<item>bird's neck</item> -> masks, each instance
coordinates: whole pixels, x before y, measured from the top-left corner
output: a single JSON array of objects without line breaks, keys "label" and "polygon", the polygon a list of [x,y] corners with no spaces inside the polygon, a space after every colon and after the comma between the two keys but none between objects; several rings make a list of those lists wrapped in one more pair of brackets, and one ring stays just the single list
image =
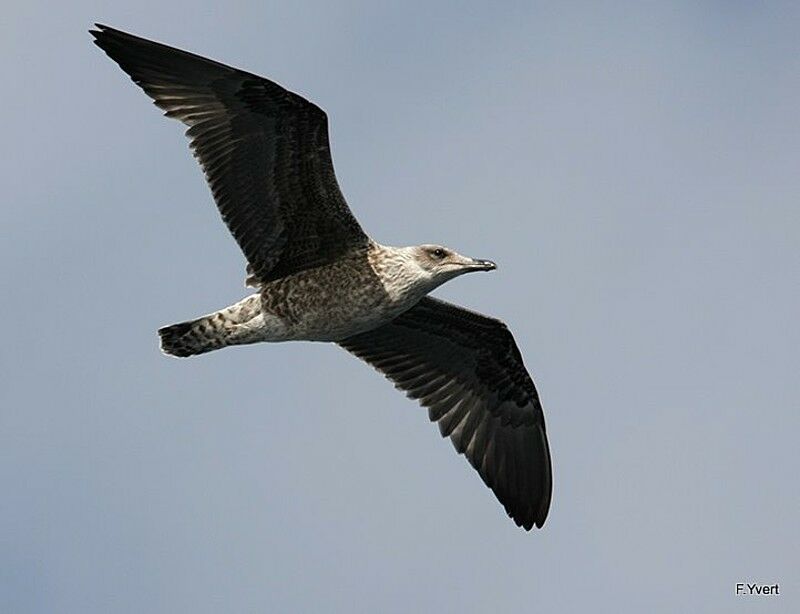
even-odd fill
[{"label": "bird's neck", "polygon": [[440,284],[418,266],[411,247],[395,247],[381,245],[373,242],[369,251],[369,259],[370,265],[383,286],[391,301],[396,302],[408,303],[410,307]]}]

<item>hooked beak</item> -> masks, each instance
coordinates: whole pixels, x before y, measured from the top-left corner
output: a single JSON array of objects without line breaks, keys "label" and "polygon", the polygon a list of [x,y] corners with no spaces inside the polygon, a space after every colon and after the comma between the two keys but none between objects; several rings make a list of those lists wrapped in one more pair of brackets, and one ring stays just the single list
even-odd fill
[{"label": "hooked beak", "polygon": [[490,271],[496,269],[497,265],[493,262],[489,260],[477,259],[473,259],[467,266],[468,270],[485,271]]}]

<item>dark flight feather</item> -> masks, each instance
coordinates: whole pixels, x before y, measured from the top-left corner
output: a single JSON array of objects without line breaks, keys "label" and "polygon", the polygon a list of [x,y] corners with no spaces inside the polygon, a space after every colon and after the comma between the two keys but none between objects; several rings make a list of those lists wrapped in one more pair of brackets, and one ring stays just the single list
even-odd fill
[{"label": "dark flight feather", "polygon": [[335,261],[347,251],[366,248],[368,239],[351,213],[339,189],[334,172],[329,143],[327,116],[319,107],[265,78],[174,48],[97,24],[97,30],[90,31],[98,44],[167,114],[189,126],[187,133],[224,220],[248,260],[252,274],[250,283],[266,282]]},{"label": "dark flight feather", "polygon": [[442,435],[450,437],[457,451],[464,454],[518,525],[528,529],[542,526],[549,510],[552,487],[551,463],[543,414],[536,389],[511,334],[502,322],[426,296],[418,304],[389,323],[339,342],[341,346],[385,374],[399,388],[428,408],[431,420],[438,422]]}]

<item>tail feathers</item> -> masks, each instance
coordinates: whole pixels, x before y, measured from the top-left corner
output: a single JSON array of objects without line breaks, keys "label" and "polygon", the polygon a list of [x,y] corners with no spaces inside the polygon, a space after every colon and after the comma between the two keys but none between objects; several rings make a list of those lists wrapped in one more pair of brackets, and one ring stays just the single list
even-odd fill
[{"label": "tail feathers", "polygon": [[179,357],[186,357],[204,353],[231,345],[251,343],[263,340],[263,333],[258,325],[261,314],[261,294],[255,293],[224,309],[197,319],[176,324],[162,328],[158,331],[161,339],[161,349],[166,354]]},{"label": "tail feathers", "polygon": [[224,347],[228,345],[228,328],[224,318],[219,313],[209,316],[176,324],[162,328],[158,330],[161,342],[161,350],[166,354],[178,357],[187,357],[204,353]]}]

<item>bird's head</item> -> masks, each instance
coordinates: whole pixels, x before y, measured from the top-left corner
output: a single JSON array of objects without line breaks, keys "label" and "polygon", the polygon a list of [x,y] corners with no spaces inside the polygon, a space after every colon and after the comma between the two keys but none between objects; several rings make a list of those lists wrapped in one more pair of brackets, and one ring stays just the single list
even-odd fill
[{"label": "bird's head", "polygon": [[495,269],[496,265],[492,261],[467,257],[441,245],[428,244],[411,247],[411,253],[414,263],[423,276],[435,287],[453,278],[466,273],[478,271],[489,271]]},{"label": "bird's head", "polygon": [[479,271],[491,271],[497,266],[491,261],[467,257],[440,245],[431,244],[403,247],[391,247],[375,244],[378,267],[386,280],[390,280],[389,285],[393,293],[413,295],[418,299],[447,281],[468,272]]}]

